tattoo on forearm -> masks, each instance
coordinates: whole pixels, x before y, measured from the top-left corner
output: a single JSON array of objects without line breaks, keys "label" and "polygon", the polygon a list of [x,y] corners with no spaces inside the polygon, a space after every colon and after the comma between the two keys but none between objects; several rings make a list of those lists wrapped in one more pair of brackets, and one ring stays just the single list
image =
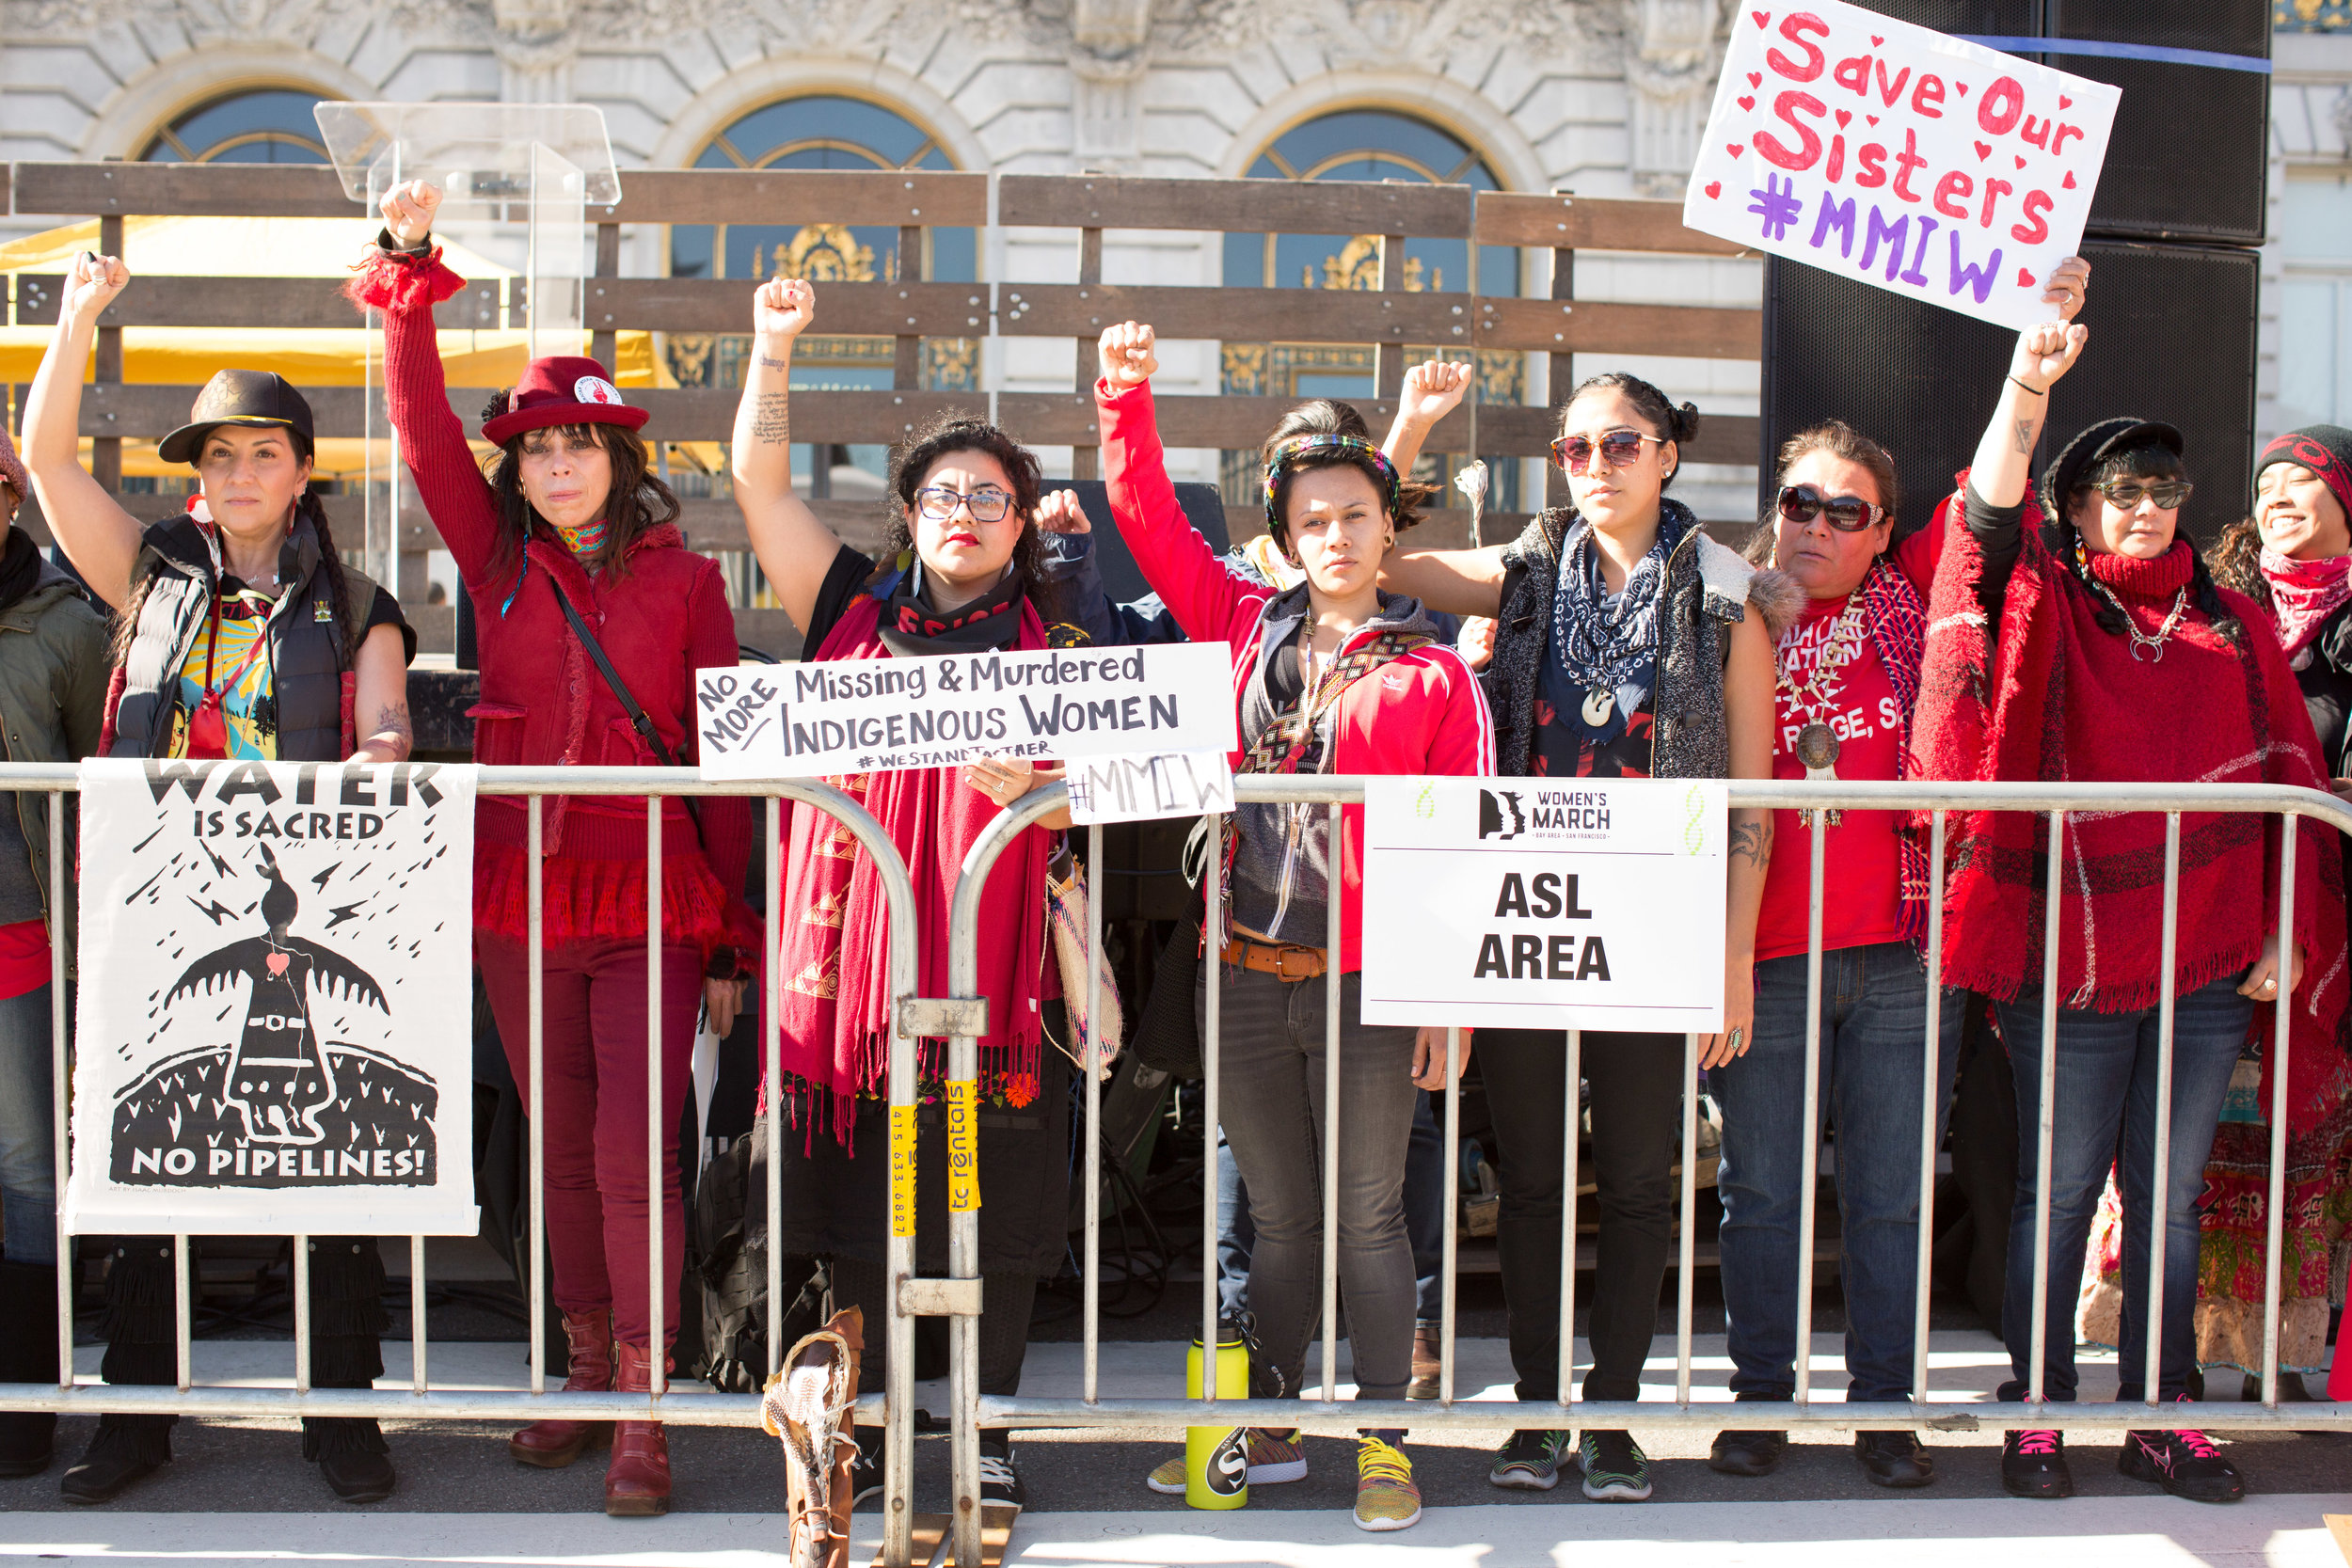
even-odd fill
[{"label": "tattoo on forearm", "polygon": [[789,360],[761,356],[756,356],[759,366],[781,371],[789,370]]},{"label": "tattoo on forearm", "polygon": [[405,703],[381,705],[373,735],[369,743],[372,750],[392,750],[399,758],[405,758],[413,750],[413,728],[407,708]]},{"label": "tattoo on forearm", "polygon": [[756,397],[754,407],[753,438],[760,444],[789,444],[788,394],[782,392],[764,392]]},{"label": "tattoo on forearm", "polygon": [[2034,421],[2026,420],[2015,420],[2014,432],[2015,451],[2021,454],[2029,454],[2033,444],[2034,431]]},{"label": "tattoo on forearm", "polygon": [[1744,822],[1734,825],[1730,831],[1729,851],[1732,858],[1747,860],[1758,871],[1768,868],[1771,861],[1773,829],[1770,820],[1760,822]]}]

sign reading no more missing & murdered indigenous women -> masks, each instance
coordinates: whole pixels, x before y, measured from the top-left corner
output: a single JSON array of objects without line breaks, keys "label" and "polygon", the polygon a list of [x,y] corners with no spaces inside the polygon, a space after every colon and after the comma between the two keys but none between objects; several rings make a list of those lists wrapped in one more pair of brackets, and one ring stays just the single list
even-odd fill
[{"label": "sign reading no more missing & murdered indigenous women", "polygon": [[950,767],[990,756],[1049,758],[1234,750],[1237,743],[1231,657],[1225,641],[1164,646],[999,652],[712,668],[696,673],[697,720],[703,771],[716,778],[771,779]]},{"label": "sign reading no more missing & murdered indigenous women", "polygon": [[1366,784],[1361,1017],[1364,1023],[1646,1031],[1674,1034],[1722,1028],[1724,939],[1726,789],[1721,781],[1374,776]]},{"label": "sign reading no more missing & murdered indigenous women", "polygon": [[478,1225],[471,1182],[470,914],[476,768],[423,763],[345,765],[96,759],[81,766],[80,965],[72,1172],[66,1208],[70,1229],[87,1232],[473,1234]]},{"label": "sign reading no more missing & murdered indigenous women", "polygon": [[1731,43],[1685,198],[1685,227],[2015,329],[2054,318],[2041,295],[2057,263],[2079,246],[2121,90],[1834,0],[1768,7],[1746,1],[1734,15]]}]

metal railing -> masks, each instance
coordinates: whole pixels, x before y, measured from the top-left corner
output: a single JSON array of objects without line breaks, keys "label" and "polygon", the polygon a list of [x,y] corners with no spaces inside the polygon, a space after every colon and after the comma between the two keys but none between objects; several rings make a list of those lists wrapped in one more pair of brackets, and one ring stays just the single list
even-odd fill
[{"label": "metal railing", "polygon": [[[2035,1426],[2105,1432],[2152,1424],[2159,1390],[2181,826],[2184,812],[2276,815],[2282,818],[2280,928],[2292,930],[2297,822],[2306,817],[2352,833],[2352,809],[2328,794],[2280,785],[1732,781],[1729,807],[1812,811],[1806,1017],[1803,1151],[1794,1398],[1739,1405],[1743,1428],[1976,1430],[2014,1426],[2028,1407]],[[2031,1364],[2027,1403],[1928,1402],[1930,1271],[1941,1106],[1941,1008],[1926,1005],[1912,1402],[1818,1402],[1811,1392],[1812,1245],[1819,1154],[1824,844],[1830,809],[1931,813],[1927,974],[1942,974],[1946,829],[1948,813],[1996,810],[2047,814],[2049,826]],[[2070,816],[2153,811],[2166,814],[2158,1099],[2144,1400],[2126,1403],[2047,1402],[2043,1387],[2049,1272],[2061,848]],[[1198,1399],[1102,1399],[1099,1386],[1100,1063],[1100,898],[1090,899],[1089,1028],[1083,1045],[1087,1115],[1083,1303],[1084,1393],[1079,1399],[977,1395],[977,1334],[953,1339],[955,1560],[979,1563],[977,1433],[983,1427],[1129,1429],[1254,1425],[1339,1436],[1372,1428],[1487,1429],[1508,1424],[1529,1405],[1456,1401],[1454,1283],[1457,1248],[1460,1096],[1446,1094],[1440,1373],[1436,1401],[1337,1400],[1338,1132],[1342,972],[1327,967],[1321,1387],[1295,1400],[1218,1398],[1212,1355],[1203,1354]],[[1549,1421],[1566,1427],[1721,1427],[1728,1407],[1692,1399],[1699,1060],[1695,1035],[1684,1037],[1675,1392],[1673,1401],[1592,1402],[1574,1397],[1578,1137],[1565,1138],[1558,1398]],[[2228,1428],[2352,1430],[2352,1408],[2302,1402],[2281,1410],[2278,1395],[2289,1009],[2281,1006],[2273,1046],[2266,1289],[2261,1407],[2230,1406]],[[997,857],[1029,826],[1066,803],[1059,785],[1036,791],[1001,815],[967,855],[951,912],[949,985],[963,997],[975,990],[979,893]],[[1324,803],[1337,836],[1343,806],[1364,801],[1361,777],[1236,775],[1235,801]],[[1219,1118],[1220,962],[1204,960],[1202,1132],[1212,1161]],[[1219,1196],[1204,1163],[1201,1313],[1203,1344],[1217,1342]],[[977,1212],[951,1213],[952,1274],[973,1279],[978,1273]],[[1566,1095],[1562,1113],[1573,1131],[1579,1116],[1581,1032],[1565,1030]],[[1203,876],[1205,930],[1220,929],[1218,878]],[[953,1073],[975,1070],[974,1040],[955,1038]],[[1340,948],[1340,900],[1327,899],[1327,949]],[[1448,1030],[1448,1083],[1460,1067],[1461,1030]],[[1091,863],[1101,863],[1100,826],[1088,829]]]},{"label": "metal railing", "polygon": [[[411,1377],[409,1389],[320,1389],[311,1387],[308,1238],[293,1237],[294,1387],[203,1386],[193,1380],[189,1233],[174,1236],[176,1386],[128,1386],[79,1381],[73,1370],[73,1274],[64,1199],[70,1179],[70,1072],[65,942],[52,942],[52,1053],[56,1158],[59,1381],[55,1385],[0,1385],[0,1409],[74,1414],[175,1414],[195,1417],[361,1417],[407,1420],[655,1420],[686,1426],[758,1426],[759,1396],[672,1386],[661,1355],[653,1358],[649,1394],[548,1390],[544,1329],[547,1309],[545,1178],[542,818],[545,796],[644,797],[646,803],[648,1039],[660,1038],[662,801],[671,797],[753,797],[768,801],[763,845],[769,894],[767,950],[772,956],[783,913],[782,846],[787,800],[822,811],[849,831],[874,863],[885,895],[894,1024],[888,1053],[888,1103],[911,1110],[914,1103],[914,1037],[902,1031],[914,1011],[917,943],[910,877],[885,830],[852,798],[818,781],[711,781],[691,768],[501,767],[480,768],[479,796],[528,799],[530,1015],[527,1067],[531,1349],[528,1391],[433,1387],[429,1375],[424,1237],[410,1237]],[[858,1422],[884,1427],[884,1561],[900,1568],[912,1560],[914,1319],[924,1299],[900,1288],[915,1278],[914,1238],[896,1234],[885,1214],[888,1348],[885,1394],[858,1401]],[[775,1237],[782,1210],[781,968],[772,960],[763,965],[762,1052],[767,1082],[767,1370],[772,1376],[785,1351],[777,1333],[787,1306]],[[652,1343],[664,1344],[662,1053],[647,1051],[648,1262]],[[40,791],[49,795],[50,909],[66,909],[65,808],[79,778],[72,764],[0,764],[0,790]]]}]

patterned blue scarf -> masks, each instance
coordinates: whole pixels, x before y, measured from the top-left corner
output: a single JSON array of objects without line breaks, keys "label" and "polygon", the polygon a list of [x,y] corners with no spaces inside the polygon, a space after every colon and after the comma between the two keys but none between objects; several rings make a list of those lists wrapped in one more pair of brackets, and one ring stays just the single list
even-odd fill
[{"label": "patterned blue scarf", "polygon": [[1624,733],[1628,718],[1648,701],[1656,682],[1666,566],[1671,554],[1698,522],[1686,507],[1670,499],[1661,500],[1658,534],[1650,549],[1634,568],[1613,607],[1603,607],[1604,591],[1591,524],[1579,518],[1565,541],[1554,601],[1550,653],[1572,689],[1588,692],[1605,686],[1615,693],[1608,714],[1596,725],[1580,706],[1559,716],[1581,735],[1603,743]]}]

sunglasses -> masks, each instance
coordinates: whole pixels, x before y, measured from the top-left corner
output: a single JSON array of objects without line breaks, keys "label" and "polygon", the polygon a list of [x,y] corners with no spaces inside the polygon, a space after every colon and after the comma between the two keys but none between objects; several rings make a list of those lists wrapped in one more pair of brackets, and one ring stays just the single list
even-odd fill
[{"label": "sunglasses", "polygon": [[1831,529],[1844,532],[1859,532],[1867,530],[1885,517],[1887,509],[1854,496],[1828,497],[1811,483],[1782,487],[1775,503],[1780,516],[1795,524],[1807,524],[1824,515]]},{"label": "sunglasses", "polygon": [[2134,510],[2144,497],[2153,500],[2157,508],[2165,510],[2178,509],[2193,492],[2193,483],[2185,480],[2114,480],[2093,487],[2120,511]]},{"label": "sunglasses", "polygon": [[1554,439],[1549,447],[1554,462],[1572,476],[1585,473],[1597,449],[1607,467],[1622,467],[1639,460],[1644,441],[1663,445],[1661,438],[1629,430],[1618,430],[1606,433],[1597,443],[1584,436],[1565,436]]},{"label": "sunglasses", "polygon": [[952,517],[960,507],[968,507],[972,516],[977,522],[991,523],[1002,520],[1011,509],[1014,498],[1007,491],[991,486],[967,494],[933,485],[917,491],[916,499],[921,515],[930,520],[943,520]]}]

